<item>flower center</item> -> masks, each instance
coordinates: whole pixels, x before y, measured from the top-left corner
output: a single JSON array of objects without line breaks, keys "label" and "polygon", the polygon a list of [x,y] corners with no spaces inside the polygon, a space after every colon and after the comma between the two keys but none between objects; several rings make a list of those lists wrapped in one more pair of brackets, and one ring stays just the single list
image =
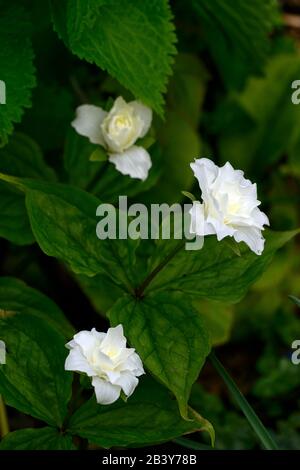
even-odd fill
[{"label": "flower center", "polygon": [[117,116],[114,120],[114,126],[116,129],[117,130],[122,130],[127,129],[131,127],[131,123],[127,116]]}]

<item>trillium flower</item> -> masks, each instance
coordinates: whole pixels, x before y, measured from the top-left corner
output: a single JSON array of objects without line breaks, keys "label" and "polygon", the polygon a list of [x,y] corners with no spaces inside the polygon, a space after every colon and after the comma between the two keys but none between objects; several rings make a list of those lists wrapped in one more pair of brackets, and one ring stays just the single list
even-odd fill
[{"label": "trillium flower", "polygon": [[65,363],[65,370],[85,373],[92,378],[92,384],[95,390],[96,398],[98,403],[105,405],[111,404],[119,398],[121,391],[128,397],[133,393],[138,383],[138,377],[144,374],[143,366],[140,358],[133,348],[126,348],[126,338],[124,337],[122,324],[116,327],[108,329],[107,333],[98,332],[95,328],[90,331],[82,331],[76,334],[73,338],[66,346],[70,351]]},{"label": "trillium flower", "polygon": [[258,208],[261,202],[257,200],[257,189],[256,184],[252,184],[250,180],[245,179],[243,171],[234,169],[228,161],[224,166],[219,167],[210,160],[206,158],[201,158],[190,164],[202,192],[202,202],[195,201],[191,210],[190,209],[191,221],[190,232],[202,236],[216,234],[219,241],[228,236],[232,237],[238,242],[244,241],[252,251],[259,255],[263,252],[265,241],[261,233],[264,229],[264,225],[269,225],[268,217]]},{"label": "trillium flower", "polygon": [[78,134],[88,137],[91,143],[97,144],[102,146],[107,150],[109,157],[109,161],[114,164],[117,170],[123,174],[145,181],[152,164],[149,153],[142,147],[135,144],[138,139],[144,137],[150,129],[152,118],[152,110],[138,101],[132,101],[127,104],[122,97],[118,97],[115,101],[113,106],[109,112],[104,111],[101,107],[86,104],[78,107],[76,111],[76,118],[71,124]]},{"label": "trillium flower", "polygon": [[5,341],[0,340],[0,364],[5,364],[6,362],[6,346],[4,342]]}]

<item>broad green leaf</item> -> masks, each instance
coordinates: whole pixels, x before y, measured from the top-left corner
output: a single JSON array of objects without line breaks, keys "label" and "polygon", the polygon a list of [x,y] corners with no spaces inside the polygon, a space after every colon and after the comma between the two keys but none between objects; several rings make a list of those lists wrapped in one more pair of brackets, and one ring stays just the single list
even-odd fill
[{"label": "broad green leaf", "polygon": [[59,333],[43,320],[35,315],[21,313],[0,319],[0,337],[5,342],[7,350],[6,359],[6,364],[0,366],[0,392],[6,403],[22,412],[44,421],[51,425],[62,426],[67,410],[67,404],[71,395],[72,375],[65,372],[64,363],[67,353],[65,346],[65,337]]},{"label": "broad green leaf", "polygon": [[256,72],[260,70],[270,48],[270,44],[269,35],[272,29],[279,21],[278,5],[276,0],[252,0],[248,2],[244,0],[236,0],[233,2],[229,0],[215,0],[211,2],[207,0],[192,0],[192,5],[199,18],[199,20],[205,39],[217,66],[219,69],[228,87],[232,87],[236,73],[246,75],[250,72]]},{"label": "broad green leaf", "polygon": [[152,167],[146,181],[139,181],[128,176],[122,174],[115,169],[114,165],[106,161],[91,161],[90,157],[93,153],[98,151],[102,152],[101,148],[89,143],[88,139],[78,135],[72,128],[67,135],[66,143],[64,151],[64,163],[68,178],[68,182],[101,197],[102,202],[108,200],[110,203],[116,201],[120,195],[126,195],[129,197],[147,190],[155,185],[161,173],[161,164],[162,156],[157,145],[153,145],[148,150],[151,156],[152,162]]},{"label": "broad green leaf", "polygon": [[216,346],[227,342],[230,336],[231,330],[233,323],[234,318],[232,306],[224,304],[223,302],[215,301],[210,301],[202,299],[199,299],[195,301],[194,300],[193,305],[203,320],[205,326],[210,335],[211,339],[212,346]]},{"label": "broad green leaf", "polygon": [[160,161],[162,174],[156,186],[146,193],[142,198],[151,203],[174,203],[180,200],[182,190],[190,190],[195,179],[189,165],[203,150],[202,138],[199,134],[198,128],[208,77],[208,73],[204,66],[197,57],[191,54],[179,54],[174,65],[174,74],[170,82],[167,97],[168,109],[166,115],[166,120],[163,124],[159,120],[156,124],[157,132],[157,138],[161,148],[161,156]]},{"label": "broad green leaf", "polygon": [[181,415],[186,418],[188,416],[187,405],[191,388],[198,376],[210,349],[208,336],[201,319],[198,313],[181,293],[176,293],[168,291],[146,296],[140,300],[129,296],[122,297],[112,308],[109,313],[109,317],[113,325],[122,324],[127,338],[132,346],[137,350],[146,368],[161,382],[173,392],[177,399]]},{"label": "broad green leaf", "polygon": [[[161,266],[158,272],[148,285],[146,292],[169,289],[179,291],[197,298],[203,297],[208,299],[235,302],[239,301],[246,293],[248,289],[263,273],[269,265],[275,252],[287,242],[300,232],[299,230],[284,232],[273,232],[269,230],[266,233],[266,244],[262,255],[258,256],[251,251],[246,245],[240,243],[241,255],[237,256],[227,244],[225,240],[218,242],[215,236],[205,237],[202,250],[186,251],[182,242],[178,246],[178,250],[173,252],[173,256],[169,260],[168,253],[158,246],[157,253],[153,257],[152,266],[150,259],[151,272]],[[168,261],[164,266],[164,259]]]},{"label": "broad green leaf", "polygon": [[51,0],[53,19],[55,30],[74,54],[89,62],[94,63],[114,77],[124,86],[132,92],[134,96],[162,115],[163,95],[165,91],[168,76],[171,72],[172,57],[176,50],[174,46],[175,38],[174,27],[171,21],[172,16],[167,0],[154,0],[150,2],[129,2],[125,0],[92,0],[88,2],[80,0],[75,3],[70,0],[63,2],[59,0]]},{"label": "broad green leaf", "polygon": [[38,142],[45,151],[58,149],[63,145],[66,133],[74,116],[74,111],[73,98],[70,89],[61,85],[40,82],[34,91],[32,99],[33,105],[31,109],[27,110],[22,121],[22,130],[27,133]]},{"label": "broad green leaf", "polygon": [[[300,73],[300,59],[293,54],[274,56],[268,63],[263,77],[249,79],[245,88],[240,94],[235,94],[231,101],[237,106],[228,122],[223,118],[224,126],[220,133],[219,146],[221,157],[224,162],[229,159],[232,164],[240,168],[242,163],[243,170],[257,174],[261,173],[281,158],[284,153],[293,148],[300,136],[298,123],[300,118],[300,107],[292,103],[291,98],[293,90],[290,85]],[[249,126],[249,117],[252,122]],[[224,110],[220,110],[224,115]]]},{"label": "broad green leaf", "polygon": [[148,377],[143,377],[133,396],[125,403],[120,400],[116,403],[108,407],[97,404],[94,398],[85,403],[71,418],[68,431],[87,439],[91,442],[105,448],[116,446],[143,446],[165,442],[184,434],[201,430],[201,424],[195,420],[185,420],[181,418],[175,402],[164,388]]},{"label": "broad green leaf", "polygon": [[0,103],[0,145],[6,143],[8,135],[12,133],[13,129],[13,123],[20,122],[23,112],[24,107],[29,107],[31,104],[31,90],[35,84],[33,60],[33,54],[30,36],[30,27],[27,16],[26,11],[18,5],[12,6],[1,0],[0,5],[1,10],[0,21],[0,42],[2,45],[0,52],[0,79],[5,83],[6,93],[5,104]]},{"label": "broad green leaf", "polygon": [[89,159],[91,155],[97,147],[93,144],[90,143],[88,139],[77,134],[71,126],[67,133],[64,149],[64,166],[67,173],[68,182],[73,185],[77,186],[84,189],[92,182],[99,170],[99,164],[95,162],[91,162]]},{"label": "broad green leaf", "polygon": [[165,202],[171,204],[180,200],[182,190],[187,190],[191,189],[194,179],[193,173],[189,165],[201,151],[201,141],[198,132],[184,119],[177,112],[168,111],[166,117],[166,124],[162,127],[159,139],[161,147],[161,157],[162,175],[156,186],[146,194],[147,200],[152,203],[158,203]]},{"label": "broad green leaf", "polygon": [[50,325],[68,339],[74,334],[74,331],[62,312],[54,302],[43,294],[36,290],[26,285],[24,282],[12,277],[0,277],[0,309],[2,310],[14,312],[16,314],[30,314],[42,318]]},{"label": "broad green leaf", "polygon": [[34,429],[28,428],[12,432],[10,432],[0,443],[0,450],[75,450],[76,448],[73,443],[71,435],[60,433],[57,429],[49,427],[45,427],[43,428]]},{"label": "broad green leaf", "polygon": [[72,186],[54,183],[41,182],[27,179],[15,178],[5,175],[0,175],[0,179],[5,180],[25,192],[27,208],[32,230],[36,240],[42,249],[47,255],[55,257],[67,263],[75,273],[93,276],[99,273],[106,273],[118,284],[130,291],[135,275],[134,265],[135,261],[134,251],[139,241],[132,240],[99,240],[96,235],[96,227],[99,220],[96,216],[96,210],[100,202],[97,198]]},{"label": "broad green leaf", "polygon": [[[34,141],[25,135],[20,133],[14,133],[7,145],[0,150],[0,171],[16,176],[29,177],[34,178],[51,180],[55,179],[55,175],[52,169],[45,164],[43,156],[39,147]],[[0,230],[0,236],[1,236],[16,244],[24,245],[32,243],[34,239],[28,219],[23,195],[5,183],[0,182],[0,203],[1,207]]]},{"label": "broad green leaf", "polygon": [[198,57],[197,55],[186,53],[179,53],[175,59],[174,68],[174,72],[170,80],[167,96],[167,103],[170,110],[180,115],[182,119],[186,121],[192,128],[197,128],[202,109],[203,102],[205,98],[207,86],[207,82],[210,77],[208,70]]},{"label": "broad green leaf", "polygon": [[31,230],[26,210],[24,196],[19,192],[8,184],[1,181],[0,184],[0,211],[1,215],[0,222],[0,236],[18,245],[26,245],[34,242],[34,237]]},{"label": "broad green leaf", "polygon": [[0,150],[0,172],[7,173],[13,176],[25,177],[37,179],[54,180],[56,179],[53,169],[48,166],[44,160],[41,150],[34,140],[22,133],[14,133],[5,147]]},{"label": "broad green leaf", "polygon": [[92,163],[93,161],[104,162],[108,160],[108,155],[105,151],[103,147],[99,146],[92,152],[92,153],[89,158],[89,159]]}]

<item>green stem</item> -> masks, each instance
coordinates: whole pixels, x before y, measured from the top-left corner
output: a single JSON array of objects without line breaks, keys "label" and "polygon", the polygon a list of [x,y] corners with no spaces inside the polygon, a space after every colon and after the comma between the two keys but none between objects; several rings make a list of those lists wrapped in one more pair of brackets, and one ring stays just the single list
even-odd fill
[{"label": "green stem", "polygon": [[142,283],[135,291],[136,297],[142,297],[143,294],[146,289],[152,281],[157,275],[168,263],[178,252],[184,246],[185,240],[182,240],[166,257],[147,277]]},{"label": "green stem", "polygon": [[9,427],[6,409],[4,402],[0,394],[0,435],[1,439],[7,434],[9,433]]},{"label": "green stem", "polygon": [[175,443],[187,448],[198,450],[214,450],[213,447],[200,443],[196,442],[196,441],[180,437],[173,440]]},{"label": "green stem", "polygon": [[102,176],[104,175],[109,166],[109,162],[108,160],[101,164],[99,171],[97,171],[91,180],[87,185],[85,189],[88,192],[93,193]]},{"label": "green stem", "polygon": [[243,413],[254,431],[260,440],[266,450],[279,450],[276,444],[265,427],[235,383],[213,352],[210,352],[209,358],[212,364],[223,380],[232,396],[233,397]]}]

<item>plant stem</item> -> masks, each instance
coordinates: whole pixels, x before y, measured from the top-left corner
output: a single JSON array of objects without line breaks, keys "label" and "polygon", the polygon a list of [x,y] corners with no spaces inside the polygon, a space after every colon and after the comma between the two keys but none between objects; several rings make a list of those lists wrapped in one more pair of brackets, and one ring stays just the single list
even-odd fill
[{"label": "plant stem", "polygon": [[156,276],[168,263],[177,253],[183,246],[186,240],[182,240],[166,257],[146,278],[139,287],[135,290],[136,297],[141,297],[148,286]]},{"label": "plant stem", "polygon": [[70,83],[73,89],[79,100],[82,104],[85,104],[89,102],[88,98],[87,97],[82,90],[75,76],[71,76],[70,79]]},{"label": "plant stem", "polygon": [[235,383],[216,356],[212,350],[209,356],[210,361],[223,380],[232,396],[233,397],[243,413],[254,431],[260,440],[266,450],[279,450],[276,444],[265,427]]},{"label": "plant stem", "polygon": [[93,193],[95,187],[99,181],[100,179],[106,171],[109,165],[109,161],[107,159],[101,166],[98,172],[97,171],[91,180],[87,185],[85,189],[88,192]]},{"label": "plant stem", "polygon": [[187,448],[198,450],[214,450],[214,448],[210,446],[200,443],[199,443],[195,441],[181,437],[173,440],[175,443]]},{"label": "plant stem", "polygon": [[9,427],[6,409],[4,402],[0,394],[0,437],[2,438],[7,434],[9,433]]}]

